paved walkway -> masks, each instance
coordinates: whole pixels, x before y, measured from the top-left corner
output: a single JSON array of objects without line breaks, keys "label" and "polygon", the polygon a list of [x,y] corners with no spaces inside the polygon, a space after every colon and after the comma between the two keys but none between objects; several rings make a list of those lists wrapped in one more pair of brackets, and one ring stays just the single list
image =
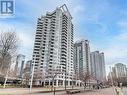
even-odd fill
[{"label": "paved walkway", "polygon": [[[116,93],[114,89],[115,88],[104,88],[106,89],[95,90],[90,92],[86,92],[85,95],[116,95]],[[78,93],[80,94],[75,94],[78,95],[84,95],[84,93]]]},{"label": "paved walkway", "polygon": [[[49,89],[49,91],[52,89],[42,88],[35,88],[32,90],[32,94],[29,94],[29,89],[27,88],[17,88],[13,89],[15,88],[11,88],[9,89],[0,89],[0,95],[53,95],[53,92],[47,93],[39,93],[39,92],[47,90],[48,91]],[[115,88],[104,88],[106,89],[94,90],[85,92],[74,94],[75,95],[116,95],[116,93],[114,89]],[[67,95],[65,91],[60,91],[62,92],[56,92],[56,95]],[[62,89],[64,88],[60,88],[58,89]]]},{"label": "paved walkway", "polygon": [[[116,87],[116,89],[117,95],[124,95],[123,90],[122,88]],[[126,94],[125,93],[125,95],[126,95]]]},{"label": "paved walkway", "polygon": [[127,95],[127,87],[123,87],[122,91],[124,95]]},{"label": "paved walkway", "polygon": [[[29,93],[29,88],[6,88],[4,89],[0,88],[0,95],[22,95],[29,94],[30,92]],[[40,92],[45,92],[43,91],[47,92],[51,91],[51,88],[32,88],[32,92],[31,93],[35,93]],[[57,90],[64,90],[64,88],[57,88]],[[74,87],[74,89],[79,89],[79,87]],[[72,88],[67,88],[70,89]]]},{"label": "paved walkway", "polygon": [[[56,94],[55,95],[113,95],[117,95],[114,89],[115,88],[104,88],[106,89],[94,90],[85,92],[73,94],[66,94],[66,92],[65,91],[61,92],[56,92]],[[54,95],[53,93],[54,92],[50,93],[42,93],[28,94],[29,95]]]}]

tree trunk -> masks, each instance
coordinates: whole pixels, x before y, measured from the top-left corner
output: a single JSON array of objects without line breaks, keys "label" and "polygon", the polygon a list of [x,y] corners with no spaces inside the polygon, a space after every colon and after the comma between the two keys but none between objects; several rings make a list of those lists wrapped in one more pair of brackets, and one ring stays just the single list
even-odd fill
[{"label": "tree trunk", "polygon": [[0,70],[0,74],[3,74],[2,70],[4,62],[4,58],[2,58],[1,63]]},{"label": "tree trunk", "polygon": [[54,83],[54,77],[52,80],[52,84],[51,91],[53,91]]}]

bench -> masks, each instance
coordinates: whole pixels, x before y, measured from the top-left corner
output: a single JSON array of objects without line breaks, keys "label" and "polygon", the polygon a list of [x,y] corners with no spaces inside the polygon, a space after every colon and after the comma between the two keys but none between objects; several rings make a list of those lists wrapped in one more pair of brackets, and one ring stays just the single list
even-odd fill
[{"label": "bench", "polygon": [[66,92],[67,94],[71,94],[80,93],[82,91],[78,90],[67,90]]}]

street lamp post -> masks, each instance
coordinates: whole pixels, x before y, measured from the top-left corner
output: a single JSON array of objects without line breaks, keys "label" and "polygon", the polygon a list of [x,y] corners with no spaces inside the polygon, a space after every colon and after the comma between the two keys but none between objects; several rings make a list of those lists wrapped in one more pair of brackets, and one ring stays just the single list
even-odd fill
[{"label": "street lamp post", "polygon": [[5,89],[6,85],[8,78],[8,74],[10,69],[11,63],[9,63],[9,68],[8,66],[7,71],[5,77],[3,89],[4,87]]},{"label": "street lamp post", "polygon": [[[33,81],[34,72],[35,68],[34,70],[35,66],[35,61],[33,64],[31,76],[30,87],[30,93],[32,91],[32,87]],[[41,48],[40,46],[39,53],[41,55],[42,46]],[[41,62],[41,61],[42,60],[38,61]],[[41,59],[41,56],[40,57]]]},{"label": "street lamp post", "polygon": [[35,63],[33,63],[32,71],[31,75],[30,86],[30,93],[32,90],[32,86],[34,73],[34,69]]},{"label": "street lamp post", "polygon": [[66,77],[67,73],[66,70],[67,68],[65,64],[65,91],[66,89],[66,78],[67,76]]},{"label": "street lamp post", "polygon": [[6,74],[4,84],[3,88],[5,88],[7,82],[9,69],[8,69]]}]

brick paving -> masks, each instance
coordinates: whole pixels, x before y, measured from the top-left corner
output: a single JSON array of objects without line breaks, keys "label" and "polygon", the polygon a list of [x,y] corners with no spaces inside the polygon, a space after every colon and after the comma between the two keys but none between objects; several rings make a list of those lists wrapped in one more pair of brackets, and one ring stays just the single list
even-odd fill
[{"label": "brick paving", "polygon": [[[33,94],[28,94],[28,89],[19,89],[15,88],[17,89],[0,89],[0,95],[53,95],[53,92],[49,93],[36,93],[37,90],[43,91],[42,90],[42,88],[38,88],[40,89],[37,88],[33,89],[34,94],[33,92]],[[116,95],[116,93],[114,89],[115,88],[104,88],[106,89],[94,90],[85,92],[74,94],[71,95]],[[65,93],[67,92],[64,91],[60,92],[56,92],[56,95],[66,95],[70,95]]]},{"label": "brick paving", "polygon": [[[73,94],[67,94],[64,92],[56,92],[56,94],[55,95],[113,95],[117,95],[114,89],[115,88],[104,88],[106,89],[94,90],[85,92]],[[32,95],[53,95],[55,94],[51,93],[38,93],[34,94],[29,94]]]},{"label": "brick paving", "polygon": [[[87,92],[85,92],[74,94],[73,95],[117,95],[114,88],[113,87],[111,88],[107,88],[98,90],[94,90]],[[69,95],[69,94],[55,94],[58,95]],[[39,94],[34,94],[37,95]],[[51,95],[53,94],[48,94]],[[41,95],[41,94],[40,93],[40,95]],[[73,94],[70,94],[71,95]]]},{"label": "brick paving", "polygon": [[[96,90],[88,92],[80,93],[74,95],[116,95],[115,89],[113,88],[106,88],[104,89]],[[66,95],[68,94],[64,94],[62,95]],[[61,95],[60,93],[59,95]]]},{"label": "brick paving", "polygon": [[[29,88],[4,88],[6,89],[0,88],[0,95],[25,95],[30,93],[30,92],[29,93]],[[51,91],[51,88],[32,88],[32,92],[31,93],[44,92],[42,91],[47,91],[47,92]],[[64,88],[55,88],[58,90],[64,90]],[[75,87],[75,89],[79,89],[79,87]],[[68,89],[70,89],[69,87]],[[50,95],[50,94],[49,93],[49,95]]]}]

